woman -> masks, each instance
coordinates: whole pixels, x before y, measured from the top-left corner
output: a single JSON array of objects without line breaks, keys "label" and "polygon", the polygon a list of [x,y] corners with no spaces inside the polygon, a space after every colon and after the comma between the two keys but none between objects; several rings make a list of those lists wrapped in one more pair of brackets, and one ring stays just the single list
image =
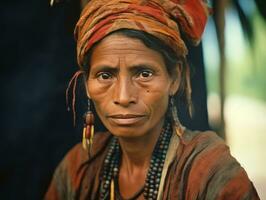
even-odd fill
[{"label": "woman", "polygon": [[[193,132],[182,127],[178,119],[174,101],[179,100],[184,96],[191,109],[190,96],[191,92],[189,78],[189,69],[186,63],[187,48],[179,30],[192,42],[199,43],[207,18],[208,11],[204,2],[199,0],[176,1],[156,0],[147,1],[143,0],[91,0],[83,11],[76,27],[77,48],[78,62],[81,68],[77,75],[84,73],[87,95],[89,100],[88,111],[85,116],[85,124],[83,134],[83,143],[75,146],[66,156],[57,168],[53,179],[45,198],[50,199],[219,199],[259,199],[255,189],[249,180],[246,173],[236,160],[231,156],[227,146],[213,132]],[[109,132],[94,134],[93,122],[95,113]],[[91,111],[90,100],[93,104],[97,113]]]}]

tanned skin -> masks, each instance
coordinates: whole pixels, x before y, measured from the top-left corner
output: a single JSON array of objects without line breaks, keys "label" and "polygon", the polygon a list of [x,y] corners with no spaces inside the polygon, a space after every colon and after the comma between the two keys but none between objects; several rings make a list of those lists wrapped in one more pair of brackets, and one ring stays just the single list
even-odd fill
[{"label": "tanned skin", "polygon": [[[179,78],[173,78],[167,71],[163,57],[160,53],[145,46],[140,40],[124,36],[118,33],[115,33],[103,39],[95,48],[92,53],[91,57],[89,74],[87,82],[87,92],[94,104],[98,115],[105,126],[112,134],[118,138],[122,151],[122,156],[121,165],[119,171],[119,189],[121,194],[124,198],[128,198],[134,195],[144,185],[153,149],[162,129],[165,115],[168,106],[169,96],[177,92],[179,85]],[[139,199],[143,199],[142,195]]]}]

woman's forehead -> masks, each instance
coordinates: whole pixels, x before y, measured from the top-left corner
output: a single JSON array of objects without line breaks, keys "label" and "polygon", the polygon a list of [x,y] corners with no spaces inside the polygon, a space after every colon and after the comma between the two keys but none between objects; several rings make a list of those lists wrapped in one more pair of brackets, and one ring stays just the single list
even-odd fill
[{"label": "woman's forehead", "polygon": [[135,38],[131,38],[120,34],[114,34],[109,36],[108,36],[101,41],[94,49],[92,53],[91,60],[92,63],[93,61],[101,59],[105,59],[109,57],[113,58],[118,57],[121,59],[127,59],[125,58],[132,59],[145,59],[146,57],[146,60],[152,59],[163,60],[163,59],[160,53],[156,51],[145,46],[145,44],[140,40]]}]

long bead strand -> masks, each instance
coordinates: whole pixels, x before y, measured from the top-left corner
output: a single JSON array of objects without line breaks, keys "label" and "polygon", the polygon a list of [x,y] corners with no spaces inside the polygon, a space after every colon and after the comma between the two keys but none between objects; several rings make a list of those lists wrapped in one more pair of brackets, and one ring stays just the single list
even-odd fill
[{"label": "long bead strand", "polygon": [[[155,200],[157,197],[164,163],[166,155],[170,141],[172,133],[170,122],[166,122],[161,133],[153,151],[148,172],[146,178],[143,193],[145,199],[150,200]],[[115,198],[114,193],[115,189],[111,189],[111,183],[118,179],[119,169],[119,165],[121,154],[119,144],[117,138],[114,137],[111,142],[108,152],[104,161],[103,173],[102,174],[101,185],[100,200],[107,199],[109,195],[110,198]],[[112,188],[116,186],[112,185]]]}]

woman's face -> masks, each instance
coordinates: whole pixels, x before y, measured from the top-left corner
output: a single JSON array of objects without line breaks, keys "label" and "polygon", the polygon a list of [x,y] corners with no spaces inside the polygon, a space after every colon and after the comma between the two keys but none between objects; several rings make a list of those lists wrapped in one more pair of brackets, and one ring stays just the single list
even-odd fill
[{"label": "woman's face", "polygon": [[98,115],[105,126],[112,134],[122,137],[139,137],[153,132],[161,128],[163,123],[168,104],[169,95],[173,95],[177,91],[179,81],[171,78],[167,71],[163,58],[161,54],[145,46],[140,40],[127,37],[120,34],[113,34],[103,39],[95,48],[92,54],[91,59],[89,76],[87,82],[87,86],[88,94],[94,103]]}]

